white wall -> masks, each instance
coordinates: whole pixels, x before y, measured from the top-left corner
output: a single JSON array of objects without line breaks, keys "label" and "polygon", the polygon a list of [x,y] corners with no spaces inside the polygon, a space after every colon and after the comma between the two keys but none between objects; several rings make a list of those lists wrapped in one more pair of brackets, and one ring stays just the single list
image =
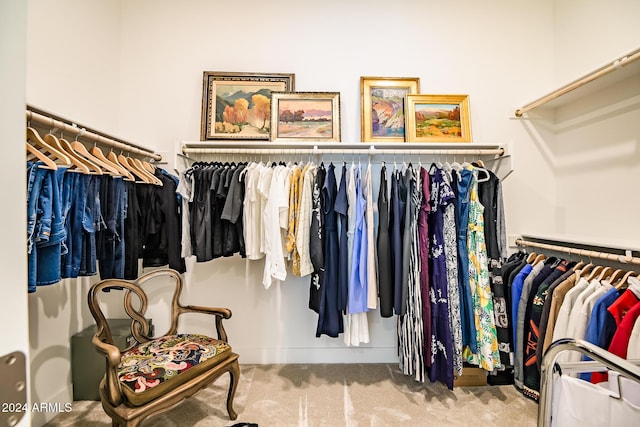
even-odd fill
[{"label": "white wall", "polygon": [[[636,126],[640,118],[640,74],[636,73],[621,81],[587,96],[572,100],[558,107],[550,121],[521,122],[522,126],[532,132],[531,142],[539,146],[552,172],[556,186],[556,201],[549,207],[554,210],[552,222],[546,224],[535,221],[522,227],[522,231],[547,235],[564,236],[577,239],[636,248],[640,247],[640,229],[637,225],[638,202],[633,199],[640,181],[640,127]],[[640,27],[637,19],[640,15],[640,1],[622,0],[606,3],[595,0],[556,0],[554,4],[555,60],[555,78],[553,84],[528,101],[587,74],[640,47]],[[521,216],[528,222],[531,215]]]},{"label": "white wall", "polygon": [[[275,1],[234,7],[227,3],[191,0],[183,2],[141,0],[122,2],[120,122],[123,131],[157,149],[171,151],[175,140],[199,140],[203,71],[232,71],[295,72],[298,91],[340,91],[342,100],[342,141],[360,140],[360,110],[359,76],[420,76],[422,93],[466,93],[470,95],[472,131],[475,142],[512,143],[518,171],[509,178],[510,197],[524,191],[546,205],[555,202],[555,186],[537,146],[525,143],[529,135],[509,118],[522,97],[534,96],[553,80],[553,3],[549,1],[530,3],[496,0],[488,5],[469,0],[449,3],[400,1],[390,11],[388,1],[328,1],[310,8],[294,1]],[[395,319],[381,320],[377,310],[370,315],[372,342],[363,349],[346,349],[340,340],[314,337],[317,316],[307,308],[309,279],[293,279],[266,291],[260,284],[262,262],[246,263],[237,257],[196,265],[188,281],[188,300],[229,306],[235,313],[228,326],[233,345],[244,363],[258,362],[349,361],[395,361]],[[511,225],[517,224],[533,205],[527,197],[509,204],[507,214]],[[535,220],[545,224],[553,220],[550,213],[543,213]],[[516,37],[530,32],[536,37]]]},{"label": "white wall", "polygon": [[[125,138],[119,131],[118,123],[120,28],[120,3],[106,0],[93,1],[67,0],[53,2],[45,0],[29,0],[27,10],[27,36],[26,97],[28,103],[95,128]],[[38,288],[37,292],[28,296],[29,334],[31,365],[31,398],[33,402],[51,402],[64,403],[72,401],[70,354],[70,337],[94,322],[87,310],[86,295],[92,279],[65,280],[55,285]],[[33,425],[40,425],[53,417],[56,413],[33,413]]]},{"label": "white wall", "polygon": [[[29,362],[29,351],[26,282],[27,276],[25,235],[26,213],[25,209],[26,189],[24,185],[5,185],[11,182],[23,184],[26,178],[25,159],[22,145],[18,143],[25,135],[24,125],[25,121],[24,103],[26,56],[26,30],[27,20],[26,5],[22,2],[16,2],[9,0],[0,0],[0,58],[3,58],[0,68],[0,129],[4,138],[12,143],[4,144],[3,151],[4,163],[0,171],[0,175],[5,184],[3,191],[3,203],[12,209],[11,213],[5,209],[0,222],[0,233],[3,243],[0,258],[0,268],[3,273],[3,301],[0,306],[0,321],[3,326],[0,343],[0,356],[4,372],[11,367],[7,364],[5,356],[15,352],[22,352],[26,361],[26,370],[23,374],[28,378]],[[6,374],[0,380],[3,397],[13,396],[10,390],[15,390],[16,385]],[[31,425],[30,415],[28,411],[16,425],[22,427]],[[3,412],[2,419],[6,421],[9,414]],[[27,400],[30,387],[27,381],[26,388]],[[22,364],[16,363],[13,369]]]}]

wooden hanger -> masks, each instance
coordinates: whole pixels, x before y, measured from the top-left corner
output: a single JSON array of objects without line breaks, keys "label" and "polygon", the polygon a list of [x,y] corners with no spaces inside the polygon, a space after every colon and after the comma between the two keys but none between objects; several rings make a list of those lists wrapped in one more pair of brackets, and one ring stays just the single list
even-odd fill
[{"label": "wooden hanger", "polygon": [[585,262],[581,260],[580,259],[573,267],[573,271],[575,271],[581,269],[585,264]]},{"label": "wooden hanger", "polygon": [[57,165],[71,166],[71,161],[68,156],[52,146],[43,140],[43,139],[35,129],[27,126],[26,139],[27,137],[27,143],[29,143],[38,150],[42,152],[45,156],[53,160]]},{"label": "wooden hanger", "polygon": [[543,254],[538,254],[534,260],[532,265],[534,265],[534,266],[540,262],[544,262],[542,261],[546,260],[546,256]]},{"label": "wooden hanger", "polygon": [[44,164],[39,165],[40,168],[52,170],[57,170],[57,166],[55,162],[43,153],[33,146],[26,141],[26,148],[27,152],[31,154],[33,157]]},{"label": "wooden hanger", "polygon": [[128,158],[122,154],[118,154],[117,158],[120,164],[128,170],[133,176],[138,178],[139,182],[143,183],[150,184],[148,177],[137,170],[137,168],[133,166],[129,163]]},{"label": "wooden hanger", "polygon": [[612,268],[607,266],[608,267],[604,267],[599,276],[597,280],[600,282],[601,282],[607,278],[609,276],[610,276],[613,271],[613,269]]},{"label": "wooden hanger", "polygon": [[105,156],[102,150],[98,147],[94,145],[90,150],[91,154],[104,163],[109,165],[118,171],[117,175],[122,177],[127,180],[133,180],[128,171],[118,163],[113,162],[113,161]]},{"label": "wooden hanger", "polygon": [[531,252],[528,256],[526,260],[526,261],[528,264],[532,264],[537,255],[535,252]]},{"label": "wooden hanger", "polygon": [[590,282],[603,270],[603,267],[601,266],[595,266],[591,272],[591,273],[587,278],[586,280]]},{"label": "wooden hanger", "polygon": [[122,165],[118,159],[118,157],[113,151],[109,151],[107,155],[107,157],[113,164],[117,165],[123,174],[124,179],[128,181],[135,181],[135,178],[131,172],[123,165]]},{"label": "wooden hanger", "polygon": [[102,175],[103,173],[102,169],[96,164],[80,155],[75,152],[71,146],[70,142],[63,138],[60,138],[59,141],[60,144],[63,148],[65,152],[75,156],[80,162],[86,165],[89,170],[90,174],[98,175]]},{"label": "wooden hanger", "polygon": [[154,174],[155,174],[156,169],[155,166],[145,160],[141,160],[141,162],[143,166],[149,173]]},{"label": "wooden hanger", "polygon": [[136,158],[130,158],[130,159],[140,171],[147,175],[153,184],[162,186],[164,184],[153,174],[148,172],[143,165],[141,160]]},{"label": "wooden hanger", "polygon": [[79,159],[75,154],[70,152],[66,151],[64,147],[58,139],[53,134],[49,133],[42,138],[51,145],[68,156],[71,162],[71,165],[67,171],[88,174],[90,173],[89,168],[83,163]]},{"label": "wooden hanger", "polygon": [[636,274],[635,271],[628,271],[614,286],[614,283],[610,283],[618,290],[622,290],[620,289],[626,288],[629,277],[630,277]]},{"label": "wooden hanger", "polygon": [[624,271],[621,269],[617,269],[611,273],[607,279],[608,283],[612,285],[618,281],[620,277],[624,274]]},{"label": "wooden hanger", "polygon": [[84,144],[77,141],[71,142],[71,146],[76,153],[96,164],[101,168],[111,175],[115,176],[119,176],[119,172],[116,168],[109,164],[102,161],[91,154],[87,149]]},{"label": "wooden hanger", "polygon": [[129,170],[132,174],[140,179],[143,183],[159,185],[162,185],[162,182],[154,176],[139,167],[132,158],[119,154],[118,159],[122,165]]},{"label": "wooden hanger", "polygon": [[576,279],[580,279],[578,278],[583,277],[588,273],[589,273],[594,266],[594,264],[590,262],[578,270],[577,268],[576,271]]}]

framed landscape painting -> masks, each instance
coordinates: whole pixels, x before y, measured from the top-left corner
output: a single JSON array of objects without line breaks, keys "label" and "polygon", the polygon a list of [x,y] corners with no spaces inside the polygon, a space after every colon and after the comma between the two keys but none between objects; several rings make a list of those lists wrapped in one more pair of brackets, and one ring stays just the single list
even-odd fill
[{"label": "framed landscape painting", "polygon": [[361,137],[363,142],[392,142],[405,141],[404,98],[409,94],[417,94],[420,90],[419,78],[411,77],[360,77],[361,97]]},{"label": "framed landscape painting", "polygon": [[278,92],[273,92],[271,100],[271,141],[311,141],[340,142],[340,92],[294,92],[290,93]]},{"label": "framed landscape painting", "polygon": [[468,95],[418,95],[407,95],[405,104],[407,141],[414,142],[471,142],[471,134]]},{"label": "framed landscape painting", "polygon": [[201,130],[201,140],[227,139],[236,140],[269,140],[271,111],[271,93],[275,91],[286,92],[293,91],[295,77],[293,73],[254,73],[216,72],[204,71],[203,83],[202,111]]}]

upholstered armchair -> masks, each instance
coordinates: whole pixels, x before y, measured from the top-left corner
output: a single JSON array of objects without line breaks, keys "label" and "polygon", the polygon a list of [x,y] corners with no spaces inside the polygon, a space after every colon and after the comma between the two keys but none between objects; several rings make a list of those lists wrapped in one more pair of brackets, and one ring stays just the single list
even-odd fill
[{"label": "upholstered armchair", "polygon": [[[214,308],[180,304],[180,297],[183,285],[181,276],[174,270],[165,269],[150,272],[133,281],[114,279],[103,280],[92,286],[88,295],[88,305],[97,325],[97,329],[92,341],[97,350],[106,357],[106,373],[100,384],[100,398],[105,412],[111,417],[113,426],[136,426],[147,417],[165,410],[209,385],[224,373],[229,372],[231,379],[226,402],[228,415],[232,421],[238,417],[233,408],[233,401],[239,378],[238,354],[233,353],[221,320],[231,318],[231,311],[226,308]],[[150,337],[150,327],[146,316],[148,298],[141,285],[150,279],[168,279],[176,283],[171,302],[171,326],[164,336]],[[126,349],[122,351],[115,345],[112,334],[99,302],[104,290],[115,288],[124,292],[124,308],[131,321],[131,334],[135,341]],[[185,313],[200,313],[214,315],[217,339],[197,334],[178,334],[178,318]]]}]

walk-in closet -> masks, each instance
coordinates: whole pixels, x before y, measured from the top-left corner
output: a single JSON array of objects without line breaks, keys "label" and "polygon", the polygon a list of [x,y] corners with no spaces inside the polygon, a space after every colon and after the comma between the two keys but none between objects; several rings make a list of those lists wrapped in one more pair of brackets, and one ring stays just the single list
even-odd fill
[{"label": "walk-in closet", "polygon": [[29,0],[0,2],[0,127],[4,135],[2,253],[5,292],[2,304],[0,423],[13,426],[191,425],[208,426],[431,426],[488,424],[498,426],[640,425],[640,235],[637,194],[640,170],[640,2],[583,0],[420,2],[253,2],[118,0]]}]

